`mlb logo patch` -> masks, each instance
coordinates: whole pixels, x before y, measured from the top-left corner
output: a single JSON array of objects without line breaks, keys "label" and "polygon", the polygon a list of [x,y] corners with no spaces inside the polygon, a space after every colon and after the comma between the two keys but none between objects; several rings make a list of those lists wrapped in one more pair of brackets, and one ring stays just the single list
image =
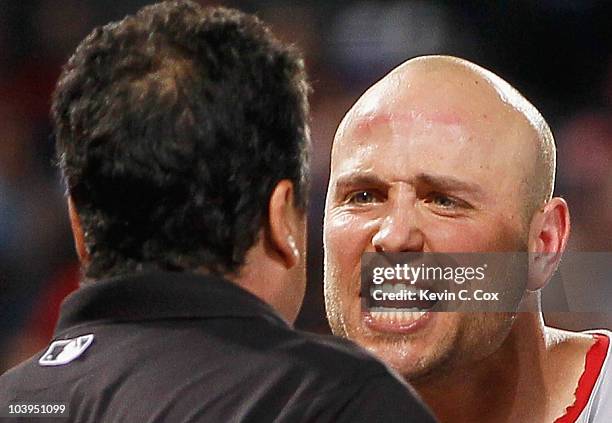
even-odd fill
[{"label": "mlb logo patch", "polygon": [[76,338],[54,341],[38,361],[41,366],[56,366],[68,364],[83,354],[87,348],[91,345],[94,339],[94,334],[88,334]]}]

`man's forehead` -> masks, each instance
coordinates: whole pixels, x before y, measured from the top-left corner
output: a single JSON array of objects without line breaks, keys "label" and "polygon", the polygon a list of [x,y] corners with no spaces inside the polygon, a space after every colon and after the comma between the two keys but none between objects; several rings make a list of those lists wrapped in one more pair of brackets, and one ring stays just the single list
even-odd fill
[{"label": "man's forehead", "polygon": [[358,101],[347,115],[343,127],[344,131],[352,131],[361,132],[377,125],[384,124],[402,124],[407,125],[419,120],[425,124],[460,125],[471,126],[473,130],[477,130],[480,126],[488,127],[494,124],[502,126],[505,121],[512,120],[511,111],[492,90],[482,90],[478,87],[471,89],[461,84],[448,81],[441,85],[435,84],[431,88],[429,83],[422,85],[406,83],[398,86],[394,86],[392,91],[387,88],[382,80],[377,89],[370,90]]},{"label": "man's forehead", "polygon": [[358,118],[355,125],[344,131],[335,141],[332,152],[332,164],[343,162],[357,164],[366,161],[377,161],[385,152],[393,162],[413,158],[419,160],[419,156],[433,155],[441,159],[451,159],[455,156],[467,165],[471,162],[488,161],[498,158],[503,162],[511,162],[514,157],[524,160],[536,154],[533,131],[526,125],[518,121],[508,124],[502,129],[493,124],[476,127],[462,116],[451,113],[432,114],[376,115]]},{"label": "man's forehead", "polygon": [[[363,129],[361,135],[354,135],[349,142],[341,143],[334,146],[331,172],[334,179],[341,174],[370,172],[375,173],[384,178],[408,178],[416,172],[422,172],[427,170],[448,173],[460,173],[473,167],[478,167],[484,170],[490,166],[486,157],[492,154],[492,146],[484,146],[478,155],[472,155],[471,151],[474,147],[469,145],[468,137],[460,134],[459,130],[454,131],[452,127],[431,134],[423,133],[422,126],[415,125],[413,132],[400,126],[399,131],[397,126],[378,125],[368,129]],[[470,161],[465,160],[468,155],[472,156]]]},{"label": "man's forehead", "polygon": [[[485,186],[494,191],[501,187],[515,190],[535,158],[532,143],[517,143],[512,140],[503,140],[504,134],[493,132],[471,132],[462,115],[442,113],[435,114],[407,112],[394,115],[387,113],[362,116],[354,120],[359,123],[345,134],[342,141],[335,143],[332,156],[331,179],[336,184],[341,175],[372,173],[384,180],[412,180],[417,174],[433,174],[450,176],[471,184]],[[530,133],[523,133],[523,127],[508,127],[508,131],[515,136],[527,137]],[[509,187],[505,184],[514,184],[514,188]]]},{"label": "man's forehead", "polygon": [[459,125],[465,123],[465,118],[460,112],[451,110],[434,110],[434,111],[404,108],[403,110],[397,111],[393,111],[387,110],[375,112],[357,114],[353,116],[350,128],[351,134],[357,137],[368,134],[376,127],[380,125],[390,125],[407,128],[416,122],[420,122],[425,125],[441,124],[444,125]]},{"label": "man's forehead", "polygon": [[473,137],[475,143],[479,141],[493,141],[502,143],[519,142],[514,135],[521,131],[530,140],[534,137],[533,129],[522,114],[509,104],[504,99],[494,87],[482,77],[469,70],[454,73],[447,71],[430,73],[411,70],[393,71],[372,87],[358,100],[345,117],[336,134],[332,154],[336,155],[343,146],[351,148],[366,141],[376,128],[385,127],[397,133],[402,132],[406,135],[416,126],[427,129],[445,127],[451,129],[461,128],[462,132]]},{"label": "man's forehead", "polygon": [[467,148],[466,142],[476,143],[477,138],[488,138],[482,134],[478,134],[468,116],[463,111],[445,107],[432,109],[418,107],[415,103],[400,108],[396,102],[392,105],[382,103],[378,109],[356,105],[347,116],[337,131],[332,152],[332,165],[342,163],[343,167],[352,166],[360,166],[369,161],[378,162],[378,158],[383,152],[392,153],[392,162],[396,163],[410,157],[425,154],[433,150],[445,149],[450,154],[462,153]]}]

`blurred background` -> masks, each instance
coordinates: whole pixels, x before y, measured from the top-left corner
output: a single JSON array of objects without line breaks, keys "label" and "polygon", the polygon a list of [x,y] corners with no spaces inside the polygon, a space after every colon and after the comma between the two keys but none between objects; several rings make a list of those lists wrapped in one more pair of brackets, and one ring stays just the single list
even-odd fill
[{"label": "blurred background", "polygon": [[[281,39],[297,44],[304,52],[314,90],[311,99],[314,152],[314,176],[310,216],[309,289],[297,327],[322,333],[329,332],[324,316],[322,288],[322,218],[331,143],[335,129],[345,112],[365,89],[397,65],[414,56],[426,54],[452,54],[472,60],[506,79],[534,103],[548,120],[556,137],[559,151],[557,193],[569,200],[573,224],[570,251],[612,251],[612,2],[604,0],[474,1],[242,1],[201,2],[202,4],[223,5],[259,14]],[[57,172],[52,163],[53,152],[48,115],[51,93],[61,68],[80,40],[96,26],[124,17],[152,1],[130,0],[0,0],[0,373],[45,347],[51,336],[62,298],[77,287],[79,275],[62,190]],[[612,326],[612,316],[597,314],[560,314],[546,316],[550,324],[573,329]]]}]

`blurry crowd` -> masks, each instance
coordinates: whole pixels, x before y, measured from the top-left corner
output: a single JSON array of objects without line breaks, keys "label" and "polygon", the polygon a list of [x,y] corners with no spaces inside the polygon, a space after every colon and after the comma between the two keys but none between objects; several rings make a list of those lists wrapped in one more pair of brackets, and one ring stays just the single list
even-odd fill
[{"label": "blurry crowd", "polygon": [[[313,90],[311,100],[314,152],[309,244],[309,286],[304,308],[297,324],[302,329],[326,333],[322,293],[322,245],[321,226],[331,143],[336,126],[352,103],[370,85],[395,66],[409,58],[424,54],[452,54],[472,60],[506,79],[530,99],[549,121],[558,142],[558,170],[557,193],[569,201],[573,224],[570,251],[612,251],[612,111],[612,8],[607,0],[558,0],[502,2],[406,1],[221,1],[200,3],[236,7],[247,12],[256,12],[281,39],[294,43],[304,52]],[[48,115],[51,94],[62,65],[78,43],[93,27],[134,12],[150,0],[0,0],[0,372],[44,347],[51,335],[62,298],[78,286],[78,270],[69,227],[63,189],[53,162],[53,143]],[[575,329],[611,324],[612,317],[603,315],[551,315],[552,323]]]}]

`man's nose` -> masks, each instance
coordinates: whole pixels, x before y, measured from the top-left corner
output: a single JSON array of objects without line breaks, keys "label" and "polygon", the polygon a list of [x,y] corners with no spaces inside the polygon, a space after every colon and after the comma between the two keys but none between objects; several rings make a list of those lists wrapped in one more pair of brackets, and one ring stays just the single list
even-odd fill
[{"label": "man's nose", "polygon": [[413,203],[406,207],[396,206],[383,220],[377,232],[372,239],[372,244],[377,252],[401,252],[422,251],[424,242],[423,234],[418,226]]}]

